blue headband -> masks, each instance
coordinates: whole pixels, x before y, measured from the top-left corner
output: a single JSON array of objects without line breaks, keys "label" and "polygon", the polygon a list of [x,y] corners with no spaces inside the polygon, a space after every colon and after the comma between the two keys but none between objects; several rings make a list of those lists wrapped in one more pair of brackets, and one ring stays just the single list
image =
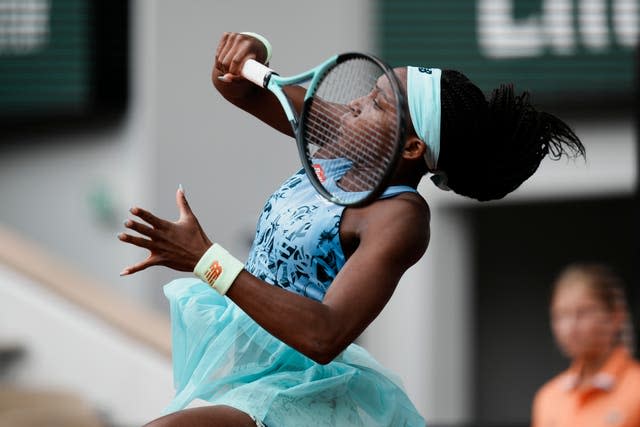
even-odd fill
[{"label": "blue headband", "polygon": [[409,66],[407,70],[407,95],[410,115],[413,126],[418,136],[426,145],[425,159],[430,172],[434,174],[432,179],[441,189],[446,189],[446,175],[441,171],[436,170],[440,151],[441,106],[440,99],[440,84],[441,70],[436,68],[415,67]]}]

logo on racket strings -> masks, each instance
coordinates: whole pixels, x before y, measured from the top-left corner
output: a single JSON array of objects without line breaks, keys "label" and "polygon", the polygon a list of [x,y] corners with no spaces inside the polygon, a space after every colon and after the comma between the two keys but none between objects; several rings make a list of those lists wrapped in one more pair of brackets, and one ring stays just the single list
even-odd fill
[{"label": "logo on racket strings", "polygon": [[326,176],[324,170],[320,164],[313,164],[313,167],[316,175],[322,184],[323,183],[326,181]]},{"label": "logo on racket strings", "polygon": [[216,259],[210,266],[205,275],[205,277],[208,283],[212,285],[219,278],[223,271],[223,269],[219,262]]}]

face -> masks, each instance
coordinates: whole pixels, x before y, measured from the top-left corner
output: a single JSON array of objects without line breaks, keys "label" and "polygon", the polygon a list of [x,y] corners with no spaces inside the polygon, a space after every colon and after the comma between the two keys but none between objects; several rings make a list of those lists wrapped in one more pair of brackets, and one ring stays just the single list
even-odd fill
[{"label": "face", "polygon": [[[397,115],[395,95],[387,78],[383,76],[377,80],[373,89],[366,95],[353,100],[347,104],[348,109],[340,118],[341,139],[339,143],[348,145],[349,151],[358,152],[367,152],[369,156],[380,157],[388,156],[386,148],[393,145],[396,137],[396,129]],[[379,143],[372,143],[375,139]]]},{"label": "face", "polygon": [[[358,175],[365,184],[363,189],[357,185],[347,186],[342,182],[344,188],[349,188],[353,191],[359,191],[366,188],[366,182],[385,172],[387,163],[393,154],[399,131],[397,127],[397,100],[389,80],[383,75],[377,79],[374,86],[368,93],[345,104],[318,103],[316,110],[324,116],[318,122],[325,123],[329,120],[334,120],[339,123],[338,131],[332,139],[334,143],[324,145],[312,156],[326,159],[343,157],[352,161],[350,175]],[[406,85],[406,67],[399,67],[394,70],[402,91]],[[318,140],[326,139],[323,126],[318,126]],[[424,144],[418,143],[418,152]],[[405,117],[409,117],[408,112],[405,107]],[[422,159],[421,153],[414,155]],[[402,156],[405,156],[406,146]],[[399,166],[402,162],[402,157]]]},{"label": "face", "polygon": [[616,336],[622,325],[622,314],[609,310],[603,302],[598,299],[591,288],[584,282],[585,278],[575,277],[569,277],[562,280],[556,287],[551,306],[551,321],[553,333],[560,348],[569,358],[595,358],[607,353],[615,343]]}]

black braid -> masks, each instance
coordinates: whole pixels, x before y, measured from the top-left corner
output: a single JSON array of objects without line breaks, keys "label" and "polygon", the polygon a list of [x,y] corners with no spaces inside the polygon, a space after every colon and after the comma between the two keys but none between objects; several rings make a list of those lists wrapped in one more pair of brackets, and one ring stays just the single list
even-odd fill
[{"label": "black braid", "polygon": [[585,150],[578,137],[564,122],[549,113],[538,111],[531,105],[529,94],[515,95],[512,85],[502,85],[493,91],[488,102],[480,89],[461,73],[453,70],[443,70],[441,81],[441,99],[442,111],[441,146],[439,168],[448,174],[448,186],[457,193],[483,201],[501,198],[518,187],[536,171],[542,159],[547,155],[555,160],[564,155],[574,157],[585,154]]}]

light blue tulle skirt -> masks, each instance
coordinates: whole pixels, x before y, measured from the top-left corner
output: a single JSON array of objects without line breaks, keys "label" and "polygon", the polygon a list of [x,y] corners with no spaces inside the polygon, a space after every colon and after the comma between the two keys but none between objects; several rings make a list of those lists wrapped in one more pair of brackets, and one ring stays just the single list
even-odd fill
[{"label": "light blue tulle skirt", "polygon": [[418,426],[423,427],[425,423],[403,390],[399,380],[386,370],[358,345],[351,345],[331,363],[322,366],[290,347],[268,333],[228,299],[219,295],[199,279],[188,278],[175,280],[165,286],[163,291],[170,302],[172,328],[174,381],[177,395],[164,412],[168,413],[182,409],[195,399],[231,406],[252,415],[270,427],[341,426]]}]

